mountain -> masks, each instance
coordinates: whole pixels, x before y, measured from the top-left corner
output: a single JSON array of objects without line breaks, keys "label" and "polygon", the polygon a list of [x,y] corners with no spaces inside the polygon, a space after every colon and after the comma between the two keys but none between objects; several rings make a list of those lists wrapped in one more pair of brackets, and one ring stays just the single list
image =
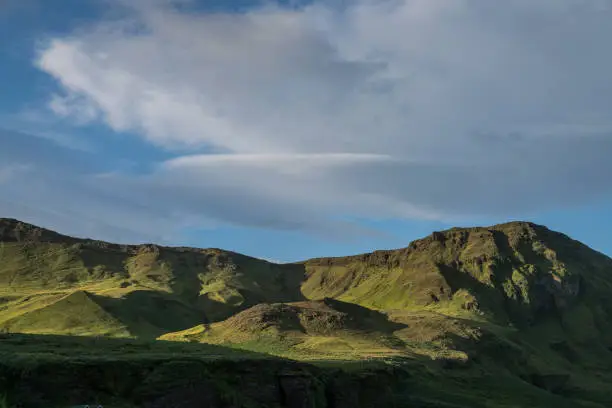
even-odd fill
[{"label": "mountain", "polygon": [[[456,228],[442,232],[435,232],[429,237],[413,242],[406,248],[393,251],[381,251],[353,257],[311,260],[305,263],[308,277],[302,288],[307,297],[327,296],[377,309],[392,310],[411,310],[424,308],[458,316],[479,315],[488,320],[511,327],[525,328],[551,317],[562,319],[565,327],[580,332],[583,328],[573,327],[572,315],[580,311],[590,315],[589,320],[603,324],[611,311],[609,297],[612,290],[612,259],[564,235],[530,223],[515,222],[486,228]],[[602,328],[602,334],[608,332]]]},{"label": "mountain", "polygon": [[[172,248],[155,245],[121,245],[68,237],[16,220],[0,219],[0,327],[10,332],[88,336],[125,337],[217,345],[307,361],[360,361],[379,357],[386,361],[435,362],[417,381],[419,392],[437,400],[446,392],[446,401],[466,400],[464,406],[478,406],[476,401],[496,401],[494,406],[550,406],[572,401],[568,406],[609,406],[612,402],[612,297],[612,259],[564,235],[529,222],[514,222],[487,227],[459,228],[436,232],[401,249],[337,258],[322,258],[280,265],[219,249]],[[464,395],[465,381],[480,391]],[[485,374],[500,380],[496,384],[483,380]],[[440,390],[440,382],[446,382],[446,391]]]},{"label": "mountain", "polygon": [[[105,326],[106,317],[83,322],[86,327],[64,327],[50,332],[104,334],[112,333],[140,337],[156,337],[162,334],[229,317],[235,312],[262,302],[274,302],[300,298],[299,285],[303,277],[303,267],[281,266],[227,251],[215,249],[167,248],[154,245],[119,245],[91,240],[71,238],[15,220],[1,219],[0,224],[0,325],[10,330],[18,329],[29,333],[28,324],[21,322],[30,320],[44,308],[61,309],[75,290],[83,293],[81,300],[89,305],[103,308],[114,321],[111,328]],[[117,330],[117,321],[123,329]]]}]

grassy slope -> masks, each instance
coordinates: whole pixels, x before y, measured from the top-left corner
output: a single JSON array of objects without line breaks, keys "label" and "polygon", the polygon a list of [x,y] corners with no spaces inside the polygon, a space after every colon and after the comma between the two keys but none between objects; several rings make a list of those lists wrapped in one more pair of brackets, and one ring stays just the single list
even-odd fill
[{"label": "grassy slope", "polygon": [[255,349],[279,356],[306,359],[355,359],[398,355],[406,350],[397,348],[404,344],[392,333],[406,326],[390,322],[386,315],[355,305],[328,299],[322,301],[307,301],[288,303],[260,304],[241,312],[222,322],[200,325],[184,331],[166,334],[160,339],[169,340],[220,344],[249,349]]},{"label": "grassy slope", "polygon": [[563,235],[530,223],[510,223],[487,228],[453,229],[413,242],[408,248],[349,257],[311,260],[304,263],[307,277],[301,287],[303,295],[310,299],[333,298],[367,307],[385,314],[390,322],[400,326],[371,342],[368,330],[361,330],[356,342],[344,333],[319,334],[306,332],[295,336],[296,329],[279,329],[277,324],[264,336],[256,329],[264,317],[261,309],[250,310],[252,331],[244,330],[242,314],[211,326],[199,326],[185,332],[165,335],[169,338],[227,344],[244,342],[245,347],[296,358],[362,358],[374,355],[395,355],[399,352],[410,357],[427,357],[450,364],[482,369],[496,376],[504,375],[513,381],[525,382],[576,398],[608,403],[612,398],[608,390],[612,384],[610,341],[612,260]]},{"label": "grassy slope", "polygon": [[[412,243],[408,248],[396,251],[383,251],[356,257],[316,260],[307,263],[308,280],[303,291],[311,296],[332,296],[376,308],[391,310],[391,320],[408,324],[412,329],[403,332],[427,344],[435,344],[464,352],[481,363],[500,366],[514,374],[537,381],[574,397],[610,402],[612,396],[608,391],[611,381],[612,355],[610,347],[612,260],[561,234],[528,223],[511,223],[488,228],[452,229]],[[413,318],[424,313],[430,313],[417,324]],[[561,387],[552,383],[565,377],[568,381]],[[414,333],[426,333],[425,337]]]},{"label": "grassy slope", "polygon": [[474,305],[499,321],[510,321],[518,325],[519,320],[533,317],[533,313],[545,300],[538,292],[538,283],[561,286],[557,292],[561,297],[582,277],[587,285],[599,288],[604,293],[612,288],[607,272],[612,268],[612,260],[558,234],[541,227],[525,223],[512,223],[486,228],[456,229],[434,234],[427,238],[413,242],[408,248],[392,251],[381,251],[353,257],[311,260],[305,263],[308,278],[302,289],[309,298],[332,297],[383,310],[424,308],[462,315]]},{"label": "grassy slope", "polygon": [[48,306],[36,309],[4,322],[4,326],[13,332],[32,333],[46,333],[53,332],[57,334],[87,335],[98,334],[111,335],[121,337],[129,335],[122,323],[106,311],[84,291],[75,291],[65,296]]},{"label": "grassy slope", "polygon": [[[205,322],[218,321],[246,308],[262,302],[283,301],[288,296],[293,300],[300,300],[299,284],[303,278],[303,267],[283,267],[230,252],[213,249],[165,248],[152,245],[124,246],[67,237],[17,221],[0,219],[0,327],[16,330],[26,330],[38,316],[60,316],[64,307],[67,316],[82,306],[85,311],[97,305],[105,312],[93,313],[89,322],[82,321],[87,328],[67,329],[65,320],[52,319],[44,328],[37,324],[31,327],[37,332],[80,334],[116,334],[153,338],[167,332],[180,330]],[[74,292],[86,293],[88,302],[82,297],[80,306],[62,299]]]},{"label": "grassy slope", "polygon": [[[491,400],[490,406],[523,406],[524,402],[544,406],[544,400],[560,405],[555,396],[530,384],[561,394],[578,405],[579,398],[607,405],[612,401],[610,370],[612,366],[611,322],[612,260],[564,236],[529,223],[512,223],[486,228],[453,229],[413,242],[408,248],[342,258],[316,259],[294,265],[276,265],[224,251],[163,248],[151,245],[123,246],[68,238],[18,222],[0,221],[0,325],[24,331],[124,335],[152,338],[161,335],[174,340],[196,340],[302,359],[353,359],[401,355],[416,361],[438,361],[414,382],[422,393],[440,397],[439,381],[447,382],[448,401],[456,398],[477,407],[476,400]],[[465,382],[484,381],[489,375],[503,380],[503,384],[472,385],[466,392]],[[377,329],[364,323],[364,308],[378,316]],[[78,324],[70,317],[75,306],[86,311]],[[360,305],[358,310],[337,310],[347,304]],[[336,299],[342,302],[313,303],[306,300]],[[512,395],[519,391],[530,398]]]}]

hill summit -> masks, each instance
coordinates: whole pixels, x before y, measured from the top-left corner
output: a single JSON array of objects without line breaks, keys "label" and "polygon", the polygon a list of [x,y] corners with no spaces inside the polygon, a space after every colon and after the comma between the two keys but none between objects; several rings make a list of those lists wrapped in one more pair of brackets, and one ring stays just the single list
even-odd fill
[{"label": "hill summit", "polygon": [[306,293],[338,298],[381,309],[407,309],[420,306],[444,305],[457,309],[480,311],[490,315],[498,321],[522,325],[531,323],[539,317],[566,309],[585,293],[610,289],[609,274],[612,269],[612,261],[607,257],[566,236],[536,224],[524,222],[514,222],[483,228],[457,228],[433,233],[428,237],[413,242],[404,249],[377,252],[351,257],[307,260],[308,279],[303,288]]}]

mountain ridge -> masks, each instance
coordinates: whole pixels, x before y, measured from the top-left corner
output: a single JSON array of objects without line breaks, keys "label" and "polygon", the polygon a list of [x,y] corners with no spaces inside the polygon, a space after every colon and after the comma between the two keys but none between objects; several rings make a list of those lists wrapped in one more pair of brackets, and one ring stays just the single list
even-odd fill
[{"label": "mountain ridge", "polygon": [[[187,290],[194,285],[203,284],[217,288],[213,297],[226,305],[245,300],[245,290],[255,293],[260,291],[259,284],[251,285],[253,271],[261,269],[260,279],[269,280],[272,274],[263,270],[275,270],[272,280],[280,285],[277,290],[295,292],[290,296],[280,295],[268,300],[273,301],[334,298],[365,305],[375,309],[406,308],[409,301],[422,306],[451,300],[467,284],[518,292],[513,294],[527,301],[526,280],[537,278],[536,286],[543,282],[551,288],[571,296],[580,293],[583,273],[573,273],[578,267],[566,268],[567,256],[595,260],[606,267],[612,267],[612,259],[564,235],[532,222],[516,221],[485,227],[452,228],[444,231],[437,231],[400,249],[382,250],[342,257],[325,257],[285,264],[278,264],[230,251],[214,248],[167,247],[153,244],[121,245],[88,239],[74,238],[13,219],[0,219],[0,238],[3,253],[11,243],[16,253],[5,255],[21,261],[14,266],[9,286],[20,280],[28,281],[28,273],[35,274],[30,281],[46,287],[55,285],[47,282],[57,279],[68,287],[74,282],[119,279],[124,289],[143,280],[150,286],[163,286],[172,293],[180,286]],[[388,289],[390,281],[417,288],[413,294],[409,288],[387,294],[382,304],[380,292]],[[479,305],[472,293],[464,296],[468,308]],[[259,301],[267,301],[266,297],[256,296],[244,305],[253,306]],[[388,288],[367,287],[374,284],[378,277]],[[231,307],[220,316],[229,316]],[[54,251],[60,252],[62,256],[55,256]],[[290,274],[290,285],[285,281]],[[419,284],[431,286],[423,289]],[[3,275],[0,268],[0,284]]]},{"label": "mountain ridge", "polygon": [[[114,249],[123,251],[136,250],[141,247],[160,248],[182,252],[216,251],[263,261],[274,264],[301,264],[318,260],[352,258],[404,250],[411,248],[421,242],[432,240],[438,240],[450,233],[466,233],[496,230],[501,231],[505,229],[514,227],[527,228],[557,234],[566,239],[585,245],[563,233],[551,230],[545,226],[529,221],[517,220],[485,226],[453,227],[444,230],[434,231],[429,235],[410,241],[406,246],[388,249],[375,249],[371,251],[349,255],[329,256],[308,258],[300,261],[288,262],[274,262],[267,259],[217,247],[201,247],[164,245],[151,242],[120,244],[113,243],[108,241],[85,237],[76,237],[59,233],[53,230],[13,218],[0,218],[0,242],[53,242],[78,243],[96,245],[102,248]],[[588,248],[603,255],[608,256],[602,252]]]},{"label": "mountain ridge", "polygon": [[224,250],[158,246],[153,244],[121,245],[69,237],[15,220],[0,220],[0,329],[21,333],[124,337],[216,345],[300,360],[344,361],[398,358],[437,362],[444,370],[460,368],[470,375],[485,372],[579,400],[612,402],[610,373],[612,363],[612,259],[563,234],[530,222],[510,222],[487,227],[450,228],[411,242],[404,248],[340,257],[315,258],[290,264],[277,264]]},{"label": "mountain ridge", "polygon": [[121,252],[129,252],[137,251],[142,248],[149,248],[154,250],[156,248],[170,250],[178,252],[199,252],[224,253],[249,258],[266,262],[273,263],[265,259],[247,255],[230,250],[213,247],[204,248],[187,246],[173,246],[163,245],[151,242],[121,244],[113,243],[108,241],[82,237],[75,237],[59,233],[47,228],[42,227],[12,218],[0,218],[0,242],[14,242],[84,244],[104,249],[115,250]]}]

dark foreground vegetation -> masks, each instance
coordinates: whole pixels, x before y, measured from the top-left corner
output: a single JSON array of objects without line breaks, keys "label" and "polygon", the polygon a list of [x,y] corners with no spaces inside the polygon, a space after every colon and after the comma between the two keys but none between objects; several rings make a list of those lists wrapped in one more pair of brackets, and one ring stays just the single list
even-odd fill
[{"label": "dark foreground vegetation", "polygon": [[269,408],[452,407],[490,407],[553,406],[557,407],[604,406],[570,401],[561,389],[565,378],[530,378],[523,380],[503,371],[487,372],[486,367],[459,366],[442,362],[396,358],[366,361],[321,361],[306,363],[221,346],[158,341],[152,342],[106,338],[84,338],[49,335],[31,335],[11,334],[0,338],[0,383],[6,407],[68,407],[88,403],[106,407]]}]

